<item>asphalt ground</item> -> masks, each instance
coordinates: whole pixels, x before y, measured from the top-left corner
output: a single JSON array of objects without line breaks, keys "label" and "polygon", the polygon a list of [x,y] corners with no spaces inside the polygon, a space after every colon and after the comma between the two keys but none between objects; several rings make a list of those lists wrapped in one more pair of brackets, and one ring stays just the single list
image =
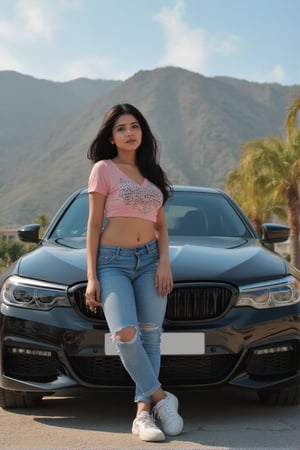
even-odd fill
[{"label": "asphalt ground", "polygon": [[189,391],[172,391],[178,396],[180,404],[179,409],[184,419],[185,425],[181,436],[169,437],[163,443],[150,443],[141,441],[138,437],[131,434],[131,426],[135,413],[132,391],[110,392],[76,389],[45,398],[39,407],[32,409],[0,410],[0,448],[14,450],[77,450],[121,449],[158,450],[162,449],[257,450],[300,450],[300,406],[286,407],[274,407],[262,405],[254,392],[229,388],[220,390],[199,392]]}]

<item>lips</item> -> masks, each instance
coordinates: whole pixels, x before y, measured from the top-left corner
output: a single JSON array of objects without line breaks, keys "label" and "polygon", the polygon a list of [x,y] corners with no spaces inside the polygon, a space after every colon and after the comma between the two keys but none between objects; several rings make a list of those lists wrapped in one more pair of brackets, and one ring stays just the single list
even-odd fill
[{"label": "lips", "polygon": [[131,144],[135,143],[137,141],[134,139],[130,139],[126,141],[126,143]]}]

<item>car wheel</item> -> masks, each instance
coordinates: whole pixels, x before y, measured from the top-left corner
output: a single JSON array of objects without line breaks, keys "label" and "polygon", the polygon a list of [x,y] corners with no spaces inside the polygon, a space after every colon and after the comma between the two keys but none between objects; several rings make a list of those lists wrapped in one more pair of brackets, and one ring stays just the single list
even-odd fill
[{"label": "car wheel", "polygon": [[42,399],[43,394],[38,393],[16,392],[11,390],[7,390],[0,388],[0,405],[3,409],[8,408],[30,408],[38,406]]},{"label": "car wheel", "polygon": [[267,390],[257,391],[258,396],[261,402],[265,404],[283,406],[296,405],[300,404],[300,385],[292,385],[292,386],[271,390]]}]

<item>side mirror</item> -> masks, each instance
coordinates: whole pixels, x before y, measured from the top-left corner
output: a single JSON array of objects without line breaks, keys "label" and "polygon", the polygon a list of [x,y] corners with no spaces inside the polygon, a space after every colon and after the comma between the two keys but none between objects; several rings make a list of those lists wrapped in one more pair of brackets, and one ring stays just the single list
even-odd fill
[{"label": "side mirror", "polygon": [[18,236],[21,241],[26,242],[34,243],[38,243],[40,242],[39,233],[40,228],[40,224],[30,224],[23,226],[18,229]]},{"label": "side mirror", "polygon": [[276,243],[283,242],[287,240],[288,240],[290,232],[290,228],[287,226],[279,224],[268,223],[264,223],[262,226],[262,238],[261,238],[264,243]]}]

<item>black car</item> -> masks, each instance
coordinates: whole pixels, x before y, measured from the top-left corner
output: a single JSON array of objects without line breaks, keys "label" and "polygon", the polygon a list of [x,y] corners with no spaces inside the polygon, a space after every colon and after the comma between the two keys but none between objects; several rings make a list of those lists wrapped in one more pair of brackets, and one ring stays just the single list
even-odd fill
[{"label": "black car", "polygon": [[[160,379],[165,388],[215,388],[228,385],[255,390],[262,402],[272,404],[300,404],[300,272],[291,266],[271,249],[274,243],[288,240],[289,228],[282,225],[264,224],[262,236],[258,236],[251,223],[233,200],[223,191],[215,189],[175,186],[173,195],[164,206],[169,227],[170,253],[175,289],[169,294],[162,339],[162,357]],[[85,244],[88,209],[88,191],[84,189],[75,193],[67,200],[54,217],[43,238],[39,240],[39,226],[35,224],[24,226],[18,232],[23,241],[37,243],[36,247],[23,256],[1,276],[0,353],[0,405],[4,408],[34,406],[46,395],[74,386],[103,389],[130,388],[133,384],[111,346],[106,322],[101,309],[91,312],[85,305],[84,296],[86,284],[86,257]]]}]

